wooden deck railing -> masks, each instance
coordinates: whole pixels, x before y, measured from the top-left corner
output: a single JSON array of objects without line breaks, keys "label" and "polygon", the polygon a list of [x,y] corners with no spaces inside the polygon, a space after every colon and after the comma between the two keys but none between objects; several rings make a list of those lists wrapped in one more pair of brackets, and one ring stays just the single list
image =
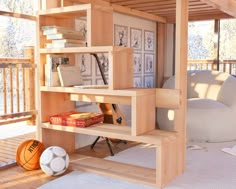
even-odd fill
[{"label": "wooden deck railing", "polygon": [[[216,64],[214,60],[188,60],[187,70],[217,70],[217,62]],[[236,75],[236,60],[222,60],[224,61],[220,61],[219,66],[219,71],[225,72],[229,73],[233,75]]]},{"label": "wooden deck railing", "polygon": [[0,58],[0,118],[0,125],[2,125],[28,120],[34,125],[36,112],[35,107],[35,69],[36,65],[34,61],[34,47],[25,47],[24,52],[25,58]]}]

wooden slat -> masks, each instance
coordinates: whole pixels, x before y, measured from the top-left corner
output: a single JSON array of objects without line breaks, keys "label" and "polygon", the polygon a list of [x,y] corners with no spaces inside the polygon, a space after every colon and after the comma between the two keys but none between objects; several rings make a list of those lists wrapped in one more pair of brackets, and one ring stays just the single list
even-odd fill
[{"label": "wooden slat", "polygon": [[3,97],[4,101],[3,99],[4,109],[4,114],[8,113],[7,112],[7,101],[6,86],[6,69],[4,68],[2,69],[3,73],[2,75],[3,85]]},{"label": "wooden slat", "polygon": [[40,126],[45,129],[47,129],[45,131],[49,129],[58,130],[58,131],[78,133],[92,135],[97,136],[101,136],[120,139],[145,143],[159,145],[161,145],[163,139],[169,137],[176,136],[176,132],[170,132],[158,130],[155,130],[151,131],[139,136],[132,136],[131,134],[131,130],[129,126],[117,126],[110,124],[96,124],[92,126],[85,128],[73,127],[69,126],[51,125],[48,123],[44,123]]},{"label": "wooden slat", "polygon": [[234,17],[236,17],[236,4],[235,0],[226,0],[228,1],[224,0],[225,1],[219,0],[201,0],[201,1],[213,6],[223,11],[223,12],[227,12],[226,13],[233,16]]},{"label": "wooden slat", "polygon": [[25,58],[15,58],[1,57],[0,60],[0,64],[10,63],[15,64],[30,63],[31,63],[31,59]]},{"label": "wooden slat", "polygon": [[10,66],[9,71],[9,87],[10,91],[9,89],[10,96],[9,94],[10,98],[10,113],[13,113],[13,70]]},{"label": "wooden slat", "polygon": [[116,162],[102,159],[91,157],[79,155],[77,155],[77,160],[71,161],[70,166],[75,170],[80,170],[102,175],[125,180],[133,182],[139,182],[137,183],[147,184],[152,186],[156,186],[155,173],[155,169],[152,169],[143,167]]},{"label": "wooden slat", "polygon": [[20,18],[30,20],[36,21],[36,16],[34,16],[23,14],[16,13],[5,11],[0,11],[0,15],[3,16],[8,16],[16,18]]},{"label": "wooden slat", "polygon": [[19,92],[20,94],[19,82],[20,84],[19,77],[19,70],[20,69],[16,68],[16,104],[17,108],[16,108],[18,113],[19,111],[20,113],[20,97]]}]

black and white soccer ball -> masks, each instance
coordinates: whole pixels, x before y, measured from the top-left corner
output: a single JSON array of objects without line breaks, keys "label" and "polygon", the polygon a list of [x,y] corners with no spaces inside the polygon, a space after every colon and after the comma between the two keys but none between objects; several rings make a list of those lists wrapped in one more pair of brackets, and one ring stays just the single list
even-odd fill
[{"label": "black and white soccer ball", "polygon": [[51,146],[44,150],[40,158],[40,166],[41,168],[44,173],[51,176],[55,176],[63,174],[65,172],[69,165],[69,157],[66,151],[62,148],[58,146]]}]

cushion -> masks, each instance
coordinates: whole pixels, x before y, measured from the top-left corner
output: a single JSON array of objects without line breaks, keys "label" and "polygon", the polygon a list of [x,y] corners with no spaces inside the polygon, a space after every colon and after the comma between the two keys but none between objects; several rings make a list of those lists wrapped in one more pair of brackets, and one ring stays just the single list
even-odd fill
[{"label": "cushion", "polygon": [[188,71],[188,76],[187,93],[187,97],[190,98],[204,98],[216,100],[221,87],[221,86],[229,75],[228,73],[219,72],[215,71],[203,70],[205,71],[196,70],[194,71]]},{"label": "cushion", "polygon": [[231,76],[227,78],[225,82],[224,82],[218,95],[217,100],[225,104],[226,105],[231,107],[232,105],[236,106],[236,78],[232,76]]}]

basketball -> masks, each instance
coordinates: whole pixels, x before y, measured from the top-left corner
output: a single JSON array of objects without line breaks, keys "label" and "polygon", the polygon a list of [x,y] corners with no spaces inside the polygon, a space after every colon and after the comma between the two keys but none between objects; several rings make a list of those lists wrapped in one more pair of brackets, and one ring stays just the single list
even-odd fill
[{"label": "basketball", "polygon": [[25,141],[18,146],[16,156],[16,160],[17,164],[27,170],[32,170],[39,169],[40,167],[40,157],[45,148],[43,144],[39,141],[31,139]]}]

